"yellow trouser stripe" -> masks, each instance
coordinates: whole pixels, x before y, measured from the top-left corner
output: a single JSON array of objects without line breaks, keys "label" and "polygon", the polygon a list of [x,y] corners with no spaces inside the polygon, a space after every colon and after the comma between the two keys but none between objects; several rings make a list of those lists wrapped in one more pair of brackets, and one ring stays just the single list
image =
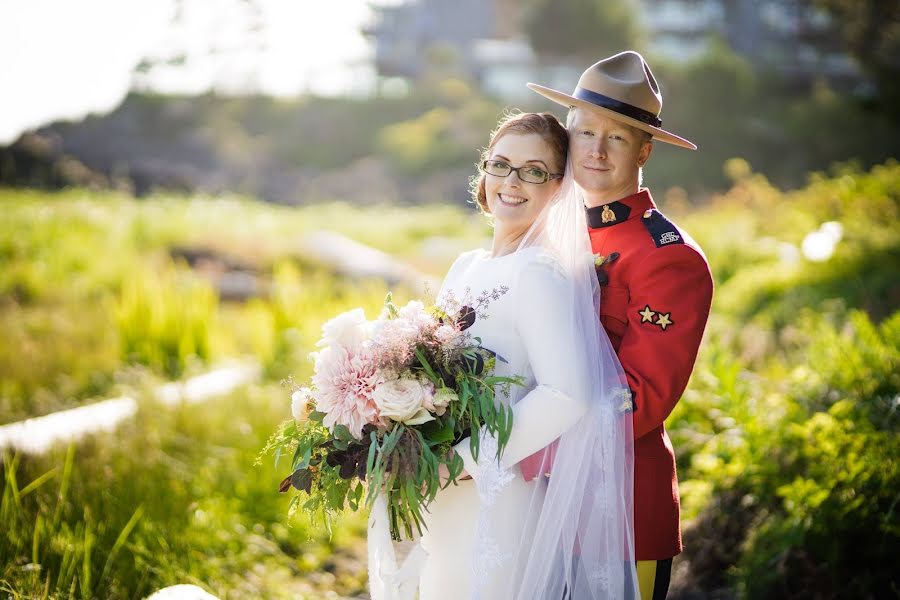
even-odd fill
[{"label": "yellow trouser stripe", "polygon": [[657,566],[657,561],[636,561],[636,569],[641,600],[652,600],[654,590]]}]

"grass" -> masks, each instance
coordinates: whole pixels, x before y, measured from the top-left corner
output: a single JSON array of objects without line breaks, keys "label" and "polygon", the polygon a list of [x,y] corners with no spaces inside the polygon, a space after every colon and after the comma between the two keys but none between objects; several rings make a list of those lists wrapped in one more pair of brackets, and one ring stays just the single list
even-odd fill
[{"label": "grass", "polygon": [[[307,355],[318,337],[321,323],[340,311],[362,305],[373,316],[387,291],[383,283],[342,280],[297,258],[297,238],[306,232],[330,228],[402,257],[431,273],[440,274],[459,250],[480,245],[489,230],[479,216],[454,208],[359,208],[344,204],[297,208],[269,206],[242,199],[156,197],[146,200],[74,190],[58,194],[0,190],[5,216],[0,223],[0,414],[0,424],[128,390],[140,396],[139,416],[117,430],[40,457],[4,456],[0,515],[0,594],[15,598],[139,598],[164,585],[193,582],[224,598],[310,598],[364,594],[363,515],[351,516],[336,525],[332,538],[321,524],[286,517],[288,500],[274,492],[283,474],[270,464],[252,466],[267,436],[289,413],[288,392],[276,382],[287,376],[308,377]],[[892,585],[889,549],[900,537],[892,520],[900,478],[890,458],[897,455],[898,334],[896,261],[900,244],[900,166],[894,161],[864,173],[848,169],[812,176],[808,187],[786,194],[732,163],[735,186],[708,206],[684,210],[675,202],[662,208],[701,241],[713,269],[717,287],[713,313],[689,389],[666,423],[677,451],[687,549],[680,561],[697,593],[729,593],[751,598],[791,598],[791,585],[827,585],[855,598]],[[222,356],[253,355],[265,367],[262,383],[204,405],[165,409],[140,391],[166,378],[202,370]],[[170,256],[174,247],[215,249],[252,268],[273,287],[270,295],[242,303],[218,302],[205,280]],[[829,220],[842,223],[843,236],[830,260],[813,263],[798,252],[805,235]],[[868,576],[844,568],[854,556],[865,557]]]},{"label": "grass", "polygon": [[[341,306],[349,307],[362,298],[385,293],[379,282],[339,281],[318,266],[304,260],[298,245],[304,234],[329,228],[401,257],[427,273],[441,274],[459,251],[482,244],[488,228],[483,218],[453,207],[354,207],[344,203],[296,208],[269,205],[245,199],[159,196],[139,201],[122,195],[72,190],[56,194],[0,189],[4,218],[0,223],[0,335],[9,342],[0,346],[0,424],[77,405],[116,392],[118,373],[132,364],[141,364],[172,378],[226,356],[248,353],[261,358],[270,376],[284,376],[311,341],[307,334]],[[276,283],[275,295],[244,305],[220,304],[204,279],[171,256],[176,248],[212,250],[257,271],[262,280]]]},{"label": "grass", "polygon": [[287,521],[287,499],[276,492],[282,474],[269,462],[257,467],[253,463],[269,432],[288,414],[287,392],[278,385],[256,386],[210,403],[167,410],[144,397],[138,417],[115,432],[93,436],[76,447],[58,448],[44,457],[4,456],[4,483],[0,520],[6,541],[0,546],[0,580],[12,597],[140,598],[163,586],[180,582],[199,584],[221,598],[265,597],[270,598],[317,597],[329,589],[348,597],[364,591],[365,573],[361,541],[364,517],[353,515],[338,524],[331,538],[323,526],[300,517]]}]

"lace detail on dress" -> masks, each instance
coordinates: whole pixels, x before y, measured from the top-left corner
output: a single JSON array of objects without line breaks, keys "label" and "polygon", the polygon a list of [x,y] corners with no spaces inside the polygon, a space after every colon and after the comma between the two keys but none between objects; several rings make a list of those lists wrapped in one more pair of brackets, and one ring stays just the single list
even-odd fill
[{"label": "lace detail on dress", "polygon": [[483,435],[479,445],[479,457],[477,461],[475,473],[470,473],[475,481],[477,491],[484,507],[491,507],[496,501],[497,494],[514,478],[514,474],[509,470],[503,468],[497,456],[498,443],[494,435]]},{"label": "lace detail on dress", "polygon": [[602,590],[609,591],[611,588],[610,573],[610,569],[608,565],[601,565],[591,572],[589,576],[592,582]]},{"label": "lace detail on dress", "polygon": [[481,438],[479,456],[475,469],[476,473],[471,473],[475,482],[481,505],[476,523],[475,546],[472,563],[473,579],[473,599],[478,600],[483,597],[485,582],[512,556],[512,552],[503,552],[492,534],[491,526],[494,519],[492,517],[498,495],[515,477],[514,473],[502,467],[497,457],[498,443],[493,435],[486,435]]}]

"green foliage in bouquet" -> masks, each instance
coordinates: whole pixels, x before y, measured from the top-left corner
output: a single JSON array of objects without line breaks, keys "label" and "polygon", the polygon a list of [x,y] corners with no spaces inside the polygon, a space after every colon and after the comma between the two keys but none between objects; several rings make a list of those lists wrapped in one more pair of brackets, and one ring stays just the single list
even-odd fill
[{"label": "green foliage in bouquet", "polygon": [[[298,420],[286,422],[269,440],[261,455],[274,454],[276,464],[286,453],[292,453],[291,472],[281,483],[279,491],[286,492],[292,487],[305,493],[303,510],[328,517],[349,508],[356,511],[364,500],[369,507],[380,492],[386,494],[392,537],[397,540],[413,538],[413,528],[421,535],[424,522],[423,511],[440,490],[456,482],[464,468],[462,458],[453,452],[453,445],[468,437],[473,458],[478,459],[482,432],[497,438],[498,460],[512,431],[513,413],[510,407],[495,401],[495,391],[522,384],[522,378],[492,375],[497,359],[494,353],[480,346],[480,340],[466,337],[466,343],[446,352],[420,337],[412,350],[412,360],[401,380],[427,382],[433,389],[433,403],[441,409],[426,413],[426,420],[395,421],[382,415],[378,422],[366,424],[357,438],[345,424],[326,425],[327,412],[310,410]],[[453,317],[436,307],[431,312],[437,323],[450,325],[460,333],[472,325],[476,317],[475,309],[464,305]],[[382,319],[403,318],[388,294]],[[295,512],[303,497],[299,495],[292,498],[289,513]],[[446,476],[442,479],[441,466],[446,467]]]}]

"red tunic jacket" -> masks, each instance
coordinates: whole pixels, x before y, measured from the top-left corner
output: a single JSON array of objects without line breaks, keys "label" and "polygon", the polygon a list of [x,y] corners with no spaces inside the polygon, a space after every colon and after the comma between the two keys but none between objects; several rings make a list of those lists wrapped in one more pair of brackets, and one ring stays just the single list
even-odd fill
[{"label": "red tunic jacket", "polygon": [[[634,195],[587,211],[592,250],[606,258],[597,275],[601,280],[600,320],[621,363],[633,395],[634,406],[633,421],[635,444],[634,493],[635,549],[637,560],[662,560],[681,553],[680,512],[674,453],[663,423],[687,386],[710,310],[713,287],[710,271],[703,253],[693,240],[658,212],[648,190],[644,189]],[[551,446],[545,460],[543,450],[519,463],[525,478],[530,480],[542,469],[551,470],[555,447]]]},{"label": "red tunic jacket", "polygon": [[589,233],[593,251],[608,259],[600,268],[602,280],[609,279],[601,288],[600,318],[625,372],[635,405],[633,421],[635,443],[634,494],[635,545],[637,560],[659,560],[672,557],[681,552],[680,511],[674,453],[663,423],[680,398],[688,382],[711,307],[713,285],[709,266],[699,246],[687,235],[659,213],[648,190],[643,189],[636,194],[606,205],[588,209]]}]

